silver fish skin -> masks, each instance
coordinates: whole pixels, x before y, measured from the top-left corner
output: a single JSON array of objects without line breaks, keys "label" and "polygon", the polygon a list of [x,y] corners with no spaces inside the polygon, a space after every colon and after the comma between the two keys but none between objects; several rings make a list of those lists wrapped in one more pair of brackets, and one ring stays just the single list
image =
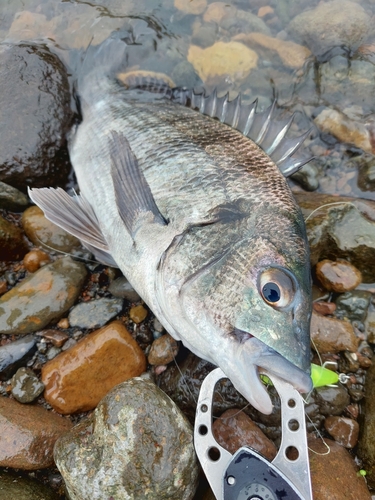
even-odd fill
[{"label": "silver fish skin", "polygon": [[[173,101],[163,94],[138,88],[127,88],[118,82],[114,70],[101,72],[96,70],[81,81],[78,89],[82,104],[83,120],[70,140],[70,154],[82,197],[73,201],[70,208],[61,191],[43,188],[30,190],[30,197],[45,211],[46,217],[76,235],[105,262],[114,261],[172,336],[181,341],[194,353],[220,367],[238,390],[255,408],[266,414],[272,412],[272,403],[258,373],[262,368],[290,382],[302,393],[311,390],[309,328],[311,305],[309,253],[303,217],[280,170],[264,151],[238,130]],[[124,47],[116,40],[116,57],[109,43],[108,58],[124,58]],[[74,219],[83,221],[83,231]]]}]

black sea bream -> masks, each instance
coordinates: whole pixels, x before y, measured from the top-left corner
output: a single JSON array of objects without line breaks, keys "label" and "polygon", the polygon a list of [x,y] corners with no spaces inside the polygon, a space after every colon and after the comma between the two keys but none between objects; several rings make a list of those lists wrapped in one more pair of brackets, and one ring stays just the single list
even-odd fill
[{"label": "black sea bream", "polygon": [[303,139],[284,139],[289,124],[271,120],[271,112],[255,114],[255,105],[242,106],[239,99],[230,102],[224,97],[198,95],[191,91],[170,88],[158,80],[130,79],[126,86],[116,78],[127,46],[121,40],[109,39],[98,50],[92,70],[77,82],[83,118],[70,140],[70,153],[81,195],[71,197],[61,189],[31,189],[30,198],[44,210],[47,218],[78,237],[103,262],[118,266],[171,335],[199,356],[220,367],[237,389],[252,405],[265,414],[273,410],[270,398],[258,375],[258,367],[281,377],[303,393],[311,389],[309,326],[311,307],[309,254],[303,218],[284,177],[296,170],[301,162],[291,156]]}]

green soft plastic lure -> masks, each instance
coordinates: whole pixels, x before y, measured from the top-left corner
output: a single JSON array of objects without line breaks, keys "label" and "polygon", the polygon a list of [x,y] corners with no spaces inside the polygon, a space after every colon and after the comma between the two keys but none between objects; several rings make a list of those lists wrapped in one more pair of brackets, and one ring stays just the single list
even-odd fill
[{"label": "green soft plastic lure", "polygon": [[[311,364],[311,378],[313,382],[313,387],[316,388],[330,385],[335,384],[339,382],[339,375],[335,372],[324,367],[325,366],[320,366],[315,364]],[[270,379],[265,375],[261,375],[261,378],[265,384],[269,385],[273,385]]]}]

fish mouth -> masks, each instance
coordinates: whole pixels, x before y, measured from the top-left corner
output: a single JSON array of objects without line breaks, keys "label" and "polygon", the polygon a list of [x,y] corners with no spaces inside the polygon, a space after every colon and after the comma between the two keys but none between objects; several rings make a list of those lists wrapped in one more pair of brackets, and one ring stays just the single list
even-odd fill
[{"label": "fish mouth", "polygon": [[271,414],[273,409],[273,404],[265,386],[261,380],[259,372],[264,371],[271,375],[277,376],[290,384],[301,393],[307,393],[311,391],[313,386],[310,375],[289,361],[276,351],[255,337],[251,337],[239,346],[233,363],[230,362],[223,370],[238,391],[248,400],[251,405],[264,414]]}]

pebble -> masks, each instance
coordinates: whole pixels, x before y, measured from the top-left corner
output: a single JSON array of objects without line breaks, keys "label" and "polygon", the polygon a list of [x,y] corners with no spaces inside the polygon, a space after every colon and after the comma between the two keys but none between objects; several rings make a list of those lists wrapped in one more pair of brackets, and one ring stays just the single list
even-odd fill
[{"label": "pebble", "polygon": [[354,50],[366,39],[372,27],[371,19],[366,13],[364,9],[356,2],[345,0],[333,0],[326,2],[322,2],[315,8],[306,10],[292,19],[287,29],[292,34],[293,38],[307,46],[315,55],[322,55],[326,52],[334,47],[346,46],[352,50]]},{"label": "pebble", "polygon": [[336,300],[336,316],[340,318],[350,318],[351,322],[358,321],[363,323],[366,319],[372,295],[370,292],[361,290],[356,290],[347,292],[340,295]]},{"label": "pebble", "polygon": [[205,10],[207,6],[207,0],[174,0],[174,4],[175,8],[181,11],[186,14],[190,14],[197,15],[202,14]]},{"label": "pebble", "polygon": [[168,334],[166,334],[153,341],[150,351],[148,355],[148,363],[151,365],[165,365],[169,363],[174,360],[178,353],[179,347],[177,341],[172,337]]},{"label": "pebble", "polygon": [[146,361],[144,353],[120,321],[114,321],[108,325],[88,335],[69,349],[61,353],[52,360],[47,362],[42,369],[42,380],[45,385],[44,398],[58,413],[69,414],[81,411],[87,411],[93,409],[112,387],[128,379],[142,374],[146,369]]},{"label": "pebble", "polygon": [[38,334],[46,339],[51,342],[54,346],[58,347],[62,347],[69,338],[69,337],[66,333],[59,330],[47,329],[49,330],[45,330],[38,332]]},{"label": "pebble", "polygon": [[372,149],[369,131],[363,123],[351,119],[342,113],[333,109],[329,108],[323,110],[314,120],[315,123],[322,132],[331,134],[340,141],[345,143],[352,144],[366,152],[372,153]]},{"label": "pebble", "polygon": [[100,403],[92,416],[82,422],[57,442],[54,453],[56,464],[63,476],[71,500],[101,500],[105,498],[154,500],[166,498],[173,500],[192,500],[197,486],[199,471],[193,443],[193,431],[186,418],[169,398],[149,380],[142,378],[134,378],[114,387]]},{"label": "pebble", "polygon": [[49,262],[50,262],[50,257],[43,251],[39,249],[36,249],[29,252],[24,256],[23,260],[23,264],[25,268],[28,272],[34,273],[36,271],[41,267]]},{"label": "pebble", "polygon": [[226,411],[219,418],[215,419],[212,427],[212,431],[215,439],[221,446],[233,455],[237,450],[243,446],[248,446],[259,452],[270,461],[274,459],[277,453],[277,449],[275,445],[247,415],[239,409],[234,408]]},{"label": "pebble", "polygon": [[318,353],[335,353],[346,350],[353,352],[357,352],[358,340],[355,334],[352,326],[350,322],[320,315],[313,311],[311,321],[311,325],[310,329],[312,342],[312,346]]},{"label": "pebble", "polygon": [[3,182],[0,182],[0,208],[15,212],[21,212],[26,209],[29,203],[28,197],[23,193],[14,187],[7,184]]},{"label": "pebble", "polygon": [[63,318],[57,323],[57,327],[63,329],[68,329],[70,326],[68,318]]},{"label": "pebble", "polygon": [[302,167],[302,168],[292,175],[291,174],[291,178],[303,188],[307,191],[315,191],[319,186],[319,176],[320,174],[316,166],[311,162]]},{"label": "pebble", "polygon": [[148,313],[146,308],[142,305],[137,305],[139,306],[134,306],[130,308],[129,314],[130,318],[134,323],[138,324],[145,320],[145,317],[146,319]]},{"label": "pebble", "polygon": [[63,229],[46,219],[42,210],[36,206],[31,206],[22,214],[22,222],[25,233],[32,243],[37,246],[43,246],[49,250],[54,249],[63,252],[68,253],[72,252],[74,248],[80,246],[79,240],[75,237],[68,233]]},{"label": "pebble", "polygon": [[2,469],[0,472],[0,498],[3,500],[56,500],[56,493],[53,489],[37,480],[8,469]]},{"label": "pebble", "polygon": [[0,332],[8,334],[27,334],[42,329],[54,320],[58,320],[74,303],[80,291],[87,272],[84,264],[74,261],[69,257],[63,257],[50,264],[46,265],[24,280],[0,298]]},{"label": "pebble", "polygon": [[336,416],[330,416],[325,419],[324,427],[327,431],[334,439],[337,443],[346,448],[353,448],[357,444],[359,433],[359,424],[355,420],[348,418]]},{"label": "pebble", "polygon": [[326,290],[342,293],[355,289],[362,281],[362,276],[359,270],[354,266],[348,262],[340,259],[336,261],[325,259],[319,262],[316,267],[316,275],[320,282]]},{"label": "pebble", "polygon": [[55,346],[52,346],[51,348],[47,350],[46,354],[47,360],[51,360],[57,356],[62,350],[59,348]]},{"label": "pebble", "polygon": [[22,230],[7,220],[0,216],[0,261],[7,261],[20,260],[28,251],[28,247],[24,240]]},{"label": "pebble", "polygon": [[120,277],[110,283],[108,290],[114,297],[123,298],[131,302],[137,302],[141,300],[141,298],[128,281],[125,277]]},{"label": "pebble", "polygon": [[33,335],[27,335],[17,340],[4,345],[0,346],[0,380],[7,380],[16,372],[18,368],[25,365],[32,357],[36,351],[36,337]]},{"label": "pebble", "polygon": [[122,311],[123,305],[123,300],[118,298],[101,298],[96,300],[92,300],[88,302],[83,302],[73,307],[68,316],[69,323],[71,327],[85,328],[88,329],[97,328],[103,326]]},{"label": "pebble", "polygon": [[[329,439],[322,440],[313,435],[309,435],[308,440],[308,445],[311,450],[309,454],[313,496],[314,500],[371,500],[371,495],[368,490],[365,479],[357,474],[358,468],[353,458],[345,448],[334,441]],[[329,448],[329,454],[327,449],[327,444]]]},{"label": "pebble", "polygon": [[250,74],[251,70],[257,66],[258,57],[255,51],[251,50],[241,43],[232,41],[227,43],[220,41],[207,48],[202,48],[195,45],[190,45],[188,53],[188,61],[193,65],[195,70],[204,83],[208,84],[213,81],[227,77],[231,78],[234,81],[238,82],[244,79]]},{"label": "pebble", "polygon": [[350,398],[348,392],[344,386],[340,385],[336,385],[338,386],[330,387],[328,386],[316,388],[313,395],[313,399],[318,406],[321,414],[329,416],[336,415],[340,415],[350,403]]},{"label": "pebble", "polygon": [[42,393],[44,389],[44,385],[38,378],[33,371],[29,368],[22,367],[17,370],[11,381],[12,389],[11,391],[14,398],[21,403],[31,403]]},{"label": "pebble", "polygon": [[328,302],[322,301],[318,300],[320,301],[313,302],[313,310],[319,314],[324,316],[328,315],[332,315],[335,312],[336,308],[336,304],[333,302]]},{"label": "pebble", "polygon": [[58,437],[70,430],[72,426],[71,422],[50,412],[39,406],[28,405],[24,405],[5,397],[0,397],[0,466],[5,467],[18,468],[26,470],[32,470],[41,469],[52,466],[54,462],[53,455],[53,448]]}]

